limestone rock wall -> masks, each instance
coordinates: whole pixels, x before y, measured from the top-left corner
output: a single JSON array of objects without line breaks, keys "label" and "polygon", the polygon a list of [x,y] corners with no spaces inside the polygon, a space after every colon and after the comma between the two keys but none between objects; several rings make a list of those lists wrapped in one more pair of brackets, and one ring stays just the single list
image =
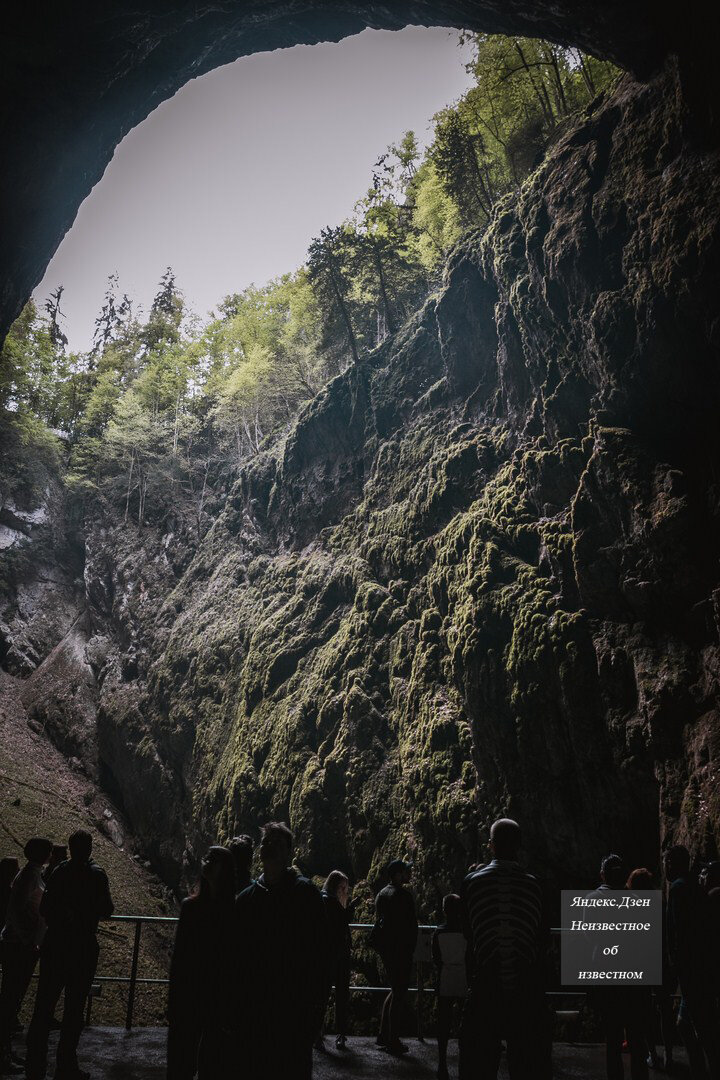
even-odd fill
[{"label": "limestone rock wall", "polygon": [[[443,290],[388,344],[325,389],[286,438],[243,472],[213,528],[155,616],[137,680],[117,680],[103,698],[98,731],[120,785],[138,788],[130,813],[145,839],[168,864],[177,865],[210,836],[231,834],[267,816],[289,816],[300,837],[300,856],[307,870],[321,874],[337,862],[364,879],[395,851],[410,851],[438,892],[480,853],[477,833],[502,811],[523,820],[534,859],[556,880],[591,878],[602,851],[619,848],[637,863],[656,864],[666,834],[713,854],[718,840],[717,605],[717,383],[718,156],[689,141],[675,75],[671,69],[649,86],[626,80],[564,136],[540,170],[499,208],[486,234],[468,238],[450,260]],[[177,827],[157,838],[159,802]]]},{"label": "limestone rock wall", "polygon": [[100,520],[87,525],[85,571],[87,643],[83,654],[94,678],[97,769],[147,852],[171,884],[191,870],[203,845],[274,816],[289,818],[297,832],[301,865],[313,874],[341,866],[372,880],[393,853],[413,854],[428,906],[478,857],[490,821],[506,811],[524,823],[531,862],[557,883],[592,881],[601,854],[620,849],[634,865],[657,865],[661,842],[680,839],[705,856],[717,854],[720,823],[718,676],[717,302],[720,175],[717,148],[696,141],[674,65],[644,85],[627,78],[561,137],[541,169],[499,207],[486,232],[466,238],[449,261],[443,287],[395,338],[324,389],[288,434],[243,471],[209,533],[196,547],[173,526],[143,534]]}]

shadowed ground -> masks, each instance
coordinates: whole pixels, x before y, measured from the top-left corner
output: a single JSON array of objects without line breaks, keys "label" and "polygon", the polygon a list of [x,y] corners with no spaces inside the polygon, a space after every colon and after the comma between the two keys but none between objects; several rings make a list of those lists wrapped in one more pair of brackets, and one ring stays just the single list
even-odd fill
[{"label": "shadowed ground", "polygon": [[[128,1033],[121,1028],[87,1028],[82,1037],[79,1054],[81,1066],[91,1070],[93,1080],[164,1080],[166,1032],[165,1028],[140,1028]],[[349,1040],[349,1052],[342,1055],[331,1051],[315,1054],[314,1080],[329,1080],[336,1077],[374,1077],[380,1080],[397,1077],[414,1078],[432,1078],[436,1076],[437,1053],[434,1039],[421,1044],[415,1039],[409,1039],[410,1053],[399,1061],[376,1049],[374,1039],[363,1037]],[[574,1046],[556,1042],[553,1055],[555,1080],[605,1080],[604,1047],[595,1045]],[[457,1043],[450,1043],[449,1064],[451,1076],[457,1076]],[[677,1053],[680,1064],[673,1077],[689,1077],[683,1051]],[[506,1080],[507,1073],[503,1066],[500,1077]],[[629,1059],[625,1070],[629,1076]]]}]

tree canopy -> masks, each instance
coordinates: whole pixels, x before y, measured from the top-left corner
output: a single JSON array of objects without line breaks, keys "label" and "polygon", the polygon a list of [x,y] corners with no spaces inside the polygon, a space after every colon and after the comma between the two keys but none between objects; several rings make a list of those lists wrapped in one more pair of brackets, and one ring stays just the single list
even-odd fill
[{"label": "tree canopy", "polygon": [[0,495],[38,494],[47,472],[65,461],[65,484],[81,498],[100,500],[141,526],[181,505],[199,534],[208,526],[208,493],[233,476],[244,460],[258,452],[266,438],[283,430],[325,383],[392,335],[438,284],[447,254],[465,229],[484,225],[499,198],[516,188],[538,163],[564,123],[616,77],[613,66],[577,51],[534,39],[473,35],[472,86],[460,100],[437,114],[429,147],[422,151],[413,132],[407,132],[374,163],[367,188],[347,220],[326,226],[309,244],[305,266],[260,286],[252,285],[225,298],[203,323],[190,312],[171,266],[162,276],[147,316],[134,310],[115,273],[110,274],[94,328],[92,349],[83,354],[69,352],[62,314],[63,286],[56,287],[40,310],[30,301],[12,328],[0,356],[0,446],[3,458]]}]

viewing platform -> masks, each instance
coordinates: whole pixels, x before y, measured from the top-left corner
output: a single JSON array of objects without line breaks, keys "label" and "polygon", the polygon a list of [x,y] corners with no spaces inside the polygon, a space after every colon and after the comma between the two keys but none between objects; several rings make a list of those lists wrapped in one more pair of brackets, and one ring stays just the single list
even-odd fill
[{"label": "viewing platform", "polygon": [[[79,1049],[80,1066],[91,1071],[93,1080],[164,1080],[167,1028],[136,1028],[129,1032],[122,1028],[90,1027],[84,1030]],[[366,1037],[350,1038],[347,1052],[335,1052],[333,1038],[327,1037],[327,1052],[314,1051],[314,1080],[329,1080],[342,1077],[359,1077],[378,1080],[403,1076],[407,1080],[436,1078],[437,1050],[435,1040],[431,1038],[422,1043],[415,1038],[408,1038],[409,1053],[399,1060],[376,1048],[374,1039]],[[554,1080],[605,1080],[605,1053],[603,1045],[573,1045],[556,1042],[553,1047]],[[677,1078],[690,1077],[683,1049],[676,1052],[677,1068],[672,1075]],[[451,1078],[457,1076],[457,1041],[451,1040],[448,1061]],[[508,1080],[504,1062],[499,1073],[502,1080]],[[57,1036],[51,1039],[51,1059]],[[629,1058],[626,1058],[626,1073],[629,1077]]]}]

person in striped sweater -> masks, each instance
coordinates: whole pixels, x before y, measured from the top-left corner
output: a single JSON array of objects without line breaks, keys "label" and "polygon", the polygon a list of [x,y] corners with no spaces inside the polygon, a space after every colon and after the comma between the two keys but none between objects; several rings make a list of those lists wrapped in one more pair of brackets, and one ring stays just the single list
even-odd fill
[{"label": "person in striped sweater", "polygon": [[460,1080],[496,1080],[502,1048],[502,1039],[506,1042],[510,1080],[545,1080],[551,1076],[551,1048],[544,1001],[544,972],[546,949],[541,888],[537,880],[520,866],[517,860],[521,842],[520,826],[514,821],[504,817],[493,824],[490,835],[491,862],[468,875],[460,888],[463,928],[468,941],[470,991],[466,1000],[460,1032]]}]

